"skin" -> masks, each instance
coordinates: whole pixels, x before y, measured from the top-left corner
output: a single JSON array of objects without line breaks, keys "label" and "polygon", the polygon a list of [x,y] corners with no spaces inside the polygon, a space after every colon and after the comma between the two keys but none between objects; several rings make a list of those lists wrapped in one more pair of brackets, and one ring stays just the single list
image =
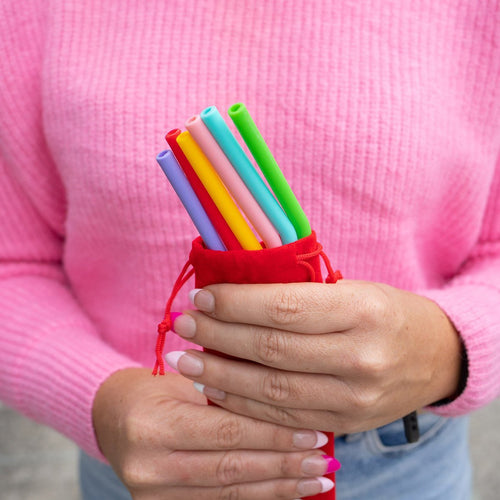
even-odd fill
[{"label": "skin", "polygon": [[314,431],[294,429],[264,422],[234,414],[223,409],[207,405],[206,398],[194,389],[192,383],[180,375],[170,373],[160,377],[153,377],[149,369],[130,368],[116,372],[105,381],[97,392],[93,407],[93,421],[98,442],[102,452],[135,500],[234,499],[290,499],[315,494],[322,490],[316,477],[325,474],[327,465],[322,452],[314,448],[317,442],[317,435]]},{"label": "skin", "polygon": [[[458,386],[461,357],[461,345],[458,334],[442,310],[433,302],[420,296],[382,284],[343,280],[334,285],[317,283],[253,285],[212,285],[194,295],[195,311],[187,311],[175,320],[174,329],[177,334],[202,346],[240,358],[235,361],[197,350],[167,358],[182,375],[169,374],[164,377],[152,377],[149,370],[129,369],[114,373],[99,389],[93,407],[94,426],[101,450],[136,500],[163,499],[291,499],[319,493],[321,487],[315,477],[325,473],[326,465],[319,460],[314,468],[304,473],[305,460],[322,455],[310,440],[306,452],[294,446],[294,431],[304,436],[308,429],[320,429],[340,434],[357,432],[380,426],[400,418],[414,410],[455,394]],[[194,389],[191,380],[204,385],[204,394],[220,406],[206,406],[206,398]]]},{"label": "skin", "polygon": [[338,434],[359,432],[387,424],[423,407],[456,394],[458,385],[461,359],[461,342],[455,328],[441,309],[433,302],[421,296],[386,285],[368,282],[341,280],[337,284],[303,283],[280,285],[238,285],[224,284],[210,286],[195,295],[194,302],[199,311],[188,311],[176,319],[174,326],[176,333],[198,344],[248,361],[224,359],[204,352],[192,351],[179,358],[177,368],[181,374],[205,386],[204,393],[219,405],[235,413],[289,426],[332,431]]}]

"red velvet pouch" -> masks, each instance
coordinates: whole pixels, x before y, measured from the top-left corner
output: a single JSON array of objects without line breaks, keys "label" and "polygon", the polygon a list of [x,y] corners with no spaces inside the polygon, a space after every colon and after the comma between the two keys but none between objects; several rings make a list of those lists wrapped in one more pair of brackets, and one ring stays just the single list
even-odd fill
[{"label": "red velvet pouch", "polygon": [[[200,236],[192,242],[192,248],[187,262],[173,287],[171,295],[167,303],[164,320],[158,325],[158,339],[156,349],[156,363],[153,374],[164,373],[163,351],[166,334],[170,329],[170,313],[171,305],[176,295],[183,285],[194,273],[195,279],[195,285],[198,289],[211,284],[224,283],[282,283],[305,282],[323,282],[320,259],[322,258],[328,272],[325,283],[333,283],[342,278],[340,271],[333,271],[328,258],[323,251],[321,244],[317,240],[314,231],[308,236],[290,244],[268,249],[252,250],[215,251],[206,248]],[[334,450],[334,444],[333,433],[326,433],[330,441],[321,449],[328,455],[333,456]],[[335,500],[335,487],[332,491],[307,498],[319,500]],[[334,473],[327,476],[334,481]]]}]

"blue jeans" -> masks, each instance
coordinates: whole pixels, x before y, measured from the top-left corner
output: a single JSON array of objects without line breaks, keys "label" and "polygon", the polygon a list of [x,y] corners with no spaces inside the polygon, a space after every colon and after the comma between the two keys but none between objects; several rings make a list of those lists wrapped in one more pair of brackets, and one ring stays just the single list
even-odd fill
[{"label": "blue jeans", "polygon": [[[468,419],[464,417],[449,419],[423,413],[419,418],[421,437],[417,443],[411,444],[406,443],[402,421],[398,421],[375,430],[347,436],[335,439],[336,456],[342,464],[342,468],[336,475],[337,500],[471,500],[471,468],[468,449]],[[131,500],[131,496],[109,466],[105,465],[86,455],[82,452],[80,458],[80,477],[83,500]]]}]

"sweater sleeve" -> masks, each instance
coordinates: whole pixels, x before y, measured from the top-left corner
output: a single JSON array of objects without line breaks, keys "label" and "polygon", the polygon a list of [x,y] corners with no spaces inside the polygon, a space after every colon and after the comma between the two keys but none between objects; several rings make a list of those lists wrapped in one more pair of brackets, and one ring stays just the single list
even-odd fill
[{"label": "sweater sleeve", "polygon": [[94,435],[91,413],[94,396],[101,383],[114,371],[137,364],[109,347],[100,338],[99,333],[74,296],[64,273],[64,234],[66,207],[63,184],[43,136],[43,114],[41,105],[44,37],[44,10],[33,1],[33,9],[21,9],[16,1],[0,3],[0,72],[3,82],[0,88],[0,391],[0,398],[18,411],[63,433],[92,455],[101,457]]},{"label": "sweater sleeve", "polygon": [[492,182],[487,206],[484,217],[482,229],[475,247],[457,275],[452,278],[443,289],[427,290],[422,294],[435,301],[445,312],[458,330],[465,348],[468,366],[468,373],[465,388],[461,394],[450,403],[429,408],[434,412],[446,416],[456,416],[466,414],[487,404],[496,398],[500,393],[500,161],[498,161]]}]

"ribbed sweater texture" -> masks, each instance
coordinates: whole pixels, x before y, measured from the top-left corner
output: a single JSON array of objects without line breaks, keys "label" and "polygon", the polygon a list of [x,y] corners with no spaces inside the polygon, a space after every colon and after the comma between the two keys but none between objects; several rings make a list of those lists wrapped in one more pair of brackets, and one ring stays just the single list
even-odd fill
[{"label": "ribbed sweater texture", "polygon": [[[499,1],[278,1],[59,0],[45,1],[5,0],[0,5],[0,397],[17,410],[64,433],[93,456],[99,456],[91,421],[92,400],[98,387],[113,371],[132,366],[153,366],[156,329],[173,282],[186,259],[196,231],[156,163],[155,155],[166,147],[163,135],[212,103],[223,112],[234,102],[245,102],[300,201],[331,261],[347,278],[380,281],[427,296],[438,303],[455,324],[466,346],[469,365],[467,388],[457,400],[434,411],[451,416],[465,414],[488,403],[500,393],[500,9]],[[183,349],[190,345],[170,334],[165,350]],[[188,285],[177,299],[174,309],[186,308]]]}]

